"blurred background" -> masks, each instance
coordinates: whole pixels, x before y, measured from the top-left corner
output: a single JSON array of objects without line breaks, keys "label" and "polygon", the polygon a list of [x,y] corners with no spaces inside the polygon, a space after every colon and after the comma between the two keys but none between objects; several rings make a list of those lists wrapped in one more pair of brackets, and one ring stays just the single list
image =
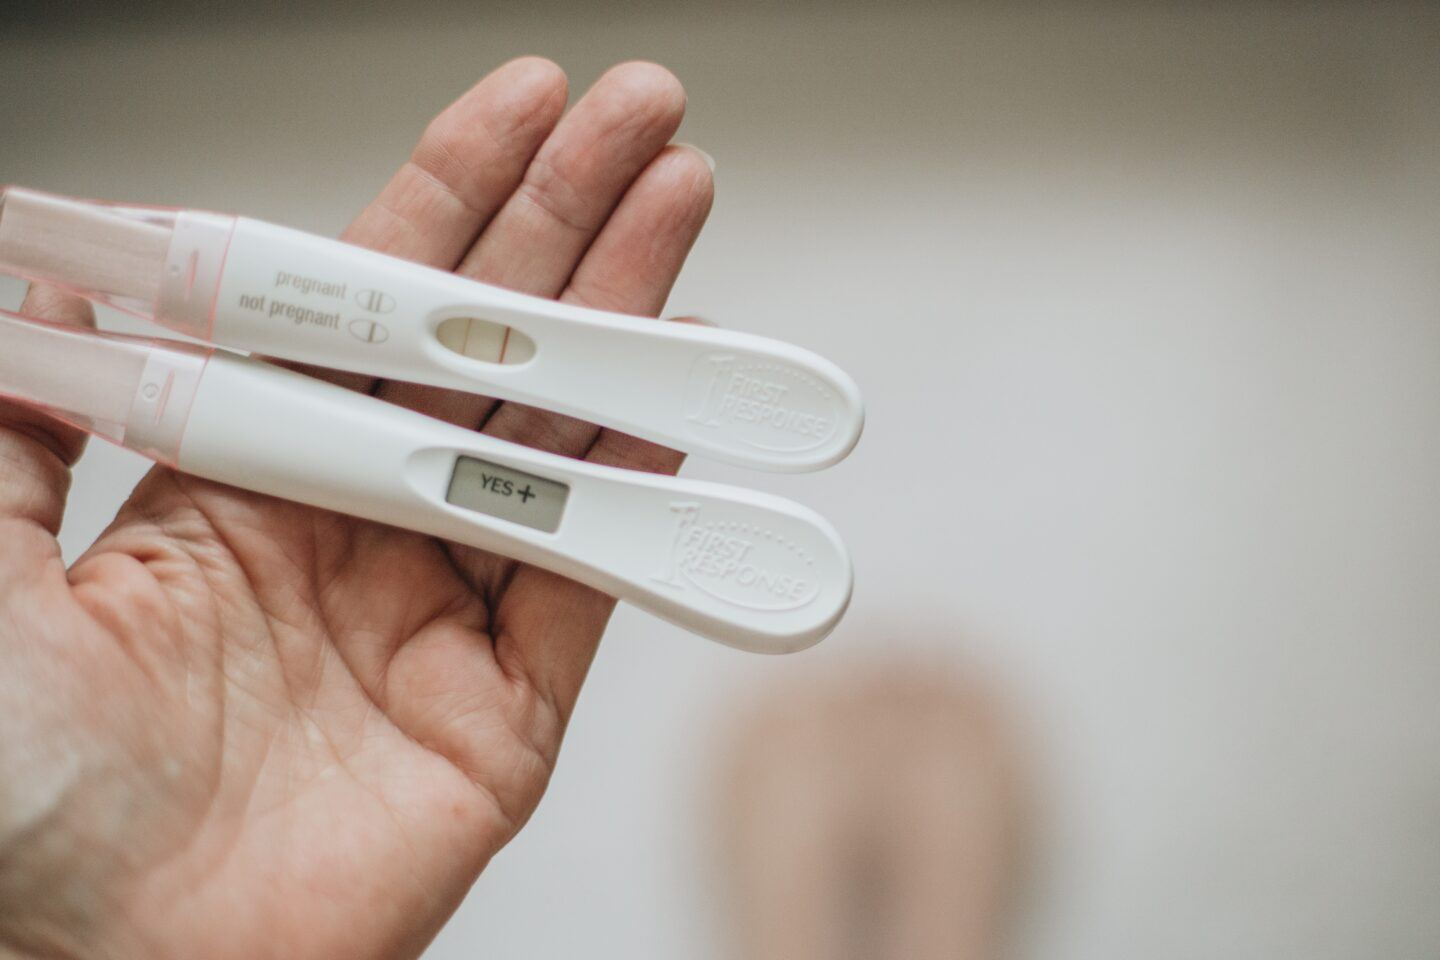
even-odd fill
[{"label": "blurred background", "polygon": [[[825,474],[772,478],[694,461],[689,475],[745,483],[801,499],[835,520],[856,554],[858,591],[850,616],[823,646],[783,661],[735,654],[622,607],[601,651],[550,792],[529,828],[495,860],[427,958],[753,958],[787,921],[756,914],[765,883],[797,905],[829,897],[875,928],[928,923],[964,932],[933,955],[1055,958],[1435,956],[1440,953],[1440,108],[1440,5],[789,3],[783,4],[392,3],[359,8],[300,1],[280,4],[4,3],[0,40],[0,180],[85,196],[218,208],[335,234],[402,161],[427,120],[489,69],[520,53],[549,55],[570,72],[573,98],[614,61],[653,58],[678,73],[691,97],[682,136],[716,157],[716,212],[669,307],[816,348],[850,370],[868,394],[868,434],[852,459]],[[82,462],[62,542],[72,558],[87,546],[145,467],[136,456],[97,444]],[[893,909],[903,876],[934,877],[928,918]],[[868,791],[870,806],[818,832],[826,802]],[[881,956],[885,930],[855,930],[845,957]],[[904,749],[916,753],[914,785],[893,772]],[[844,848],[845,869],[802,865]],[[772,954],[839,958],[795,943]],[[17,306],[22,287],[4,283],[0,306]]]}]

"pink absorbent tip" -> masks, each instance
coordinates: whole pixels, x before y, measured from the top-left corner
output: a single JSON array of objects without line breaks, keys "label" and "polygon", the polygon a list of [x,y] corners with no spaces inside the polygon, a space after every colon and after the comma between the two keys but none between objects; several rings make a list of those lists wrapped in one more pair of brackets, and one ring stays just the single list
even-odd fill
[{"label": "pink absorbent tip", "polygon": [[70,424],[169,465],[176,464],[190,409],[211,350],[186,344],[99,333],[92,330],[54,324],[0,311],[0,394],[39,408]]},{"label": "pink absorbent tip", "polygon": [[0,271],[57,286],[201,339],[208,339],[224,260],[236,218],[197,211],[131,206],[70,198],[10,185],[0,192]]}]

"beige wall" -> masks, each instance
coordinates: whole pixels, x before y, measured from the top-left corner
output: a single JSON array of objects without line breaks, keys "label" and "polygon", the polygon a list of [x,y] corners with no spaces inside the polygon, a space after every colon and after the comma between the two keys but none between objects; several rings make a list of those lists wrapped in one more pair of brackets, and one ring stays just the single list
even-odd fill
[{"label": "beige wall", "polygon": [[[0,179],[81,194],[220,207],[334,232],[402,157],[427,117],[492,65],[519,52],[545,53],[567,66],[578,89],[618,58],[652,57],[676,69],[691,91],[684,137],[717,157],[718,207],[671,307],[815,346],[853,371],[869,394],[869,434],[851,462],[817,477],[759,478],[696,463],[692,474],[744,480],[812,502],[840,525],[857,555],[859,588],[852,616],[826,647],[784,663],[717,650],[629,610],[617,617],[551,792],[527,833],[495,863],[433,951],[434,958],[706,957],[716,928],[696,822],[710,736],[741,689],[840,657],[918,647],[944,650],[1004,677],[1038,747],[1042,841],[1023,927],[1025,954],[1050,958],[1434,956],[1440,948],[1440,503],[1440,17],[1435,8],[1232,4],[1036,8],[867,5],[726,13],[707,3],[609,13],[602,5],[391,7],[359,18],[298,6],[280,21],[243,15],[70,28],[9,22],[0,33]],[[102,524],[140,468],[128,454],[97,448],[82,465],[65,543],[72,556]]]}]

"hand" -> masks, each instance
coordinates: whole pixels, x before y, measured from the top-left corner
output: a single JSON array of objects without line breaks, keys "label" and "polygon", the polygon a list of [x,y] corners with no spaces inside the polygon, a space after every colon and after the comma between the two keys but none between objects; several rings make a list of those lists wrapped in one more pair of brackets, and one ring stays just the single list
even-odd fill
[{"label": "hand", "polygon": [[[150,473],[96,544],[67,572],[55,539],[81,435],[15,404],[0,411],[0,956],[203,958],[386,958],[419,955],[493,855],[521,829],[539,801],[614,600],[555,575],[482,552],[201,481],[159,467]],[[348,241],[530,293],[632,314],[657,315],[712,203],[711,171],[700,152],[668,144],[684,113],[683,89],[662,67],[635,63],[612,68],[565,117],[566,78],[553,63],[525,58],[496,70],[430,124],[411,158],[344,235]],[[662,472],[678,470],[679,454],[586,423],[480,397],[353,376],[317,374],[494,436],[598,463]],[[23,312],[82,325],[93,319],[84,303],[36,287]]]}]

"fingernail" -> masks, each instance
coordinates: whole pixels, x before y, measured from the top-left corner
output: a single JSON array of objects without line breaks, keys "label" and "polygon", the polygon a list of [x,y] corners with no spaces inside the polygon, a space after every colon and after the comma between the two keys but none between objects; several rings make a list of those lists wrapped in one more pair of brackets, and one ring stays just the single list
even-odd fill
[{"label": "fingernail", "polygon": [[688,315],[674,318],[674,322],[686,323],[720,329],[720,324],[710,319],[696,315]]},{"label": "fingernail", "polygon": [[707,152],[695,145],[690,143],[678,143],[677,146],[682,146],[699,154],[706,164],[712,174],[714,174],[716,167],[715,159]]}]

